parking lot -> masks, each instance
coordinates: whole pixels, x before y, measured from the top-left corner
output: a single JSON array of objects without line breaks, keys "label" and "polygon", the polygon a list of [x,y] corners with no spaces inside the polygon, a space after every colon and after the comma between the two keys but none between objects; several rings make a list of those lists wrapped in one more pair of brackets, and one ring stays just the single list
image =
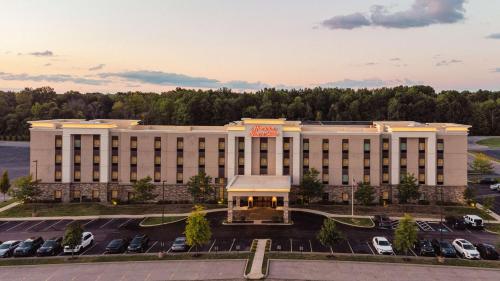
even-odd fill
[{"label": "parking lot", "polygon": [[[316,239],[316,235],[322,224],[324,217],[317,215],[299,212],[292,212],[293,225],[260,225],[223,225],[222,222],[225,218],[226,212],[209,213],[207,217],[211,223],[213,236],[211,241],[199,249],[189,249],[189,251],[214,252],[224,252],[249,251],[253,239],[260,238],[266,238],[271,239],[271,251],[290,252],[324,252],[362,254],[377,254],[371,243],[371,239],[375,236],[384,236],[393,242],[393,229],[366,229],[337,224],[339,228],[345,236],[345,240],[336,244],[333,248],[325,247]],[[150,242],[147,248],[146,253],[155,253],[161,251],[169,251],[171,245],[175,238],[183,235],[185,225],[184,221],[162,226],[142,228],[138,225],[142,219],[115,218],[109,219],[79,220],[85,230],[93,233],[95,237],[95,243],[83,251],[82,255],[100,255],[105,254],[105,247],[112,239],[121,238],[131,238],[137,234],[147,234],[150,238]],[[41,236],[45,239],[63,235],[65,228],[74,220],[43,220],[41,221],[0,221],[0,241],[15,240],[22,240],[30,237]],[[455,230],[445,224],[430,222],[417,221],[419,232],[419,238],[431,239],[436,238],[450,241],[456,238],[463,238],[475,243],[491,243],[496,244],[498,236],[484,231],[476,230]],[[393,222],[393,228],[397,227],[397,221]],[[416,255],[411,250],[408,255]],[[396,251],[395,255],[404,255]]]}]

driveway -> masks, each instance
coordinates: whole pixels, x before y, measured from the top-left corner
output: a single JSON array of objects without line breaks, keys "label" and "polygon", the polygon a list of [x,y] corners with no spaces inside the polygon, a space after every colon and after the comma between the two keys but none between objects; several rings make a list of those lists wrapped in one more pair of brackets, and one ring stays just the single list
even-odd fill
[{"label": "driveway", "polygon": [[174,261],[109,263],[68,264],[48,265],[24,266],[2,267],[0,271],[0,280],[21,280],[30,281],[49,280],[53,281],[66,280],[82,281],[107,280],[146,280],[150,281],[157,280],[243,280],[245,260],[205,260],[203,261]]},{"label": "driveway", "polygon": [[[500,149],[494,149],[490,148],[487,146],[477,144],[476,142],[480,140],[488,138],[492,138],[494,136],[470,136],[472,137],[468,137],[468,150],[471,151],[479,151],[486,154],[487,155],[494,158],[500,159]],[[500,163],[498,162],[492,161],[494,172],[495,174],[500,175]],[[469,154],[468,157],[468,162],[469,166],[473,162],[475,157],[471,154]]]},{"label": "driveway", "polygon": [[438,266],[429,266],[394,264],[372,263],[348,262],[322,261],[303,261],[281,260],[271,260],[270,265],[269,280],[365,280],[369,281],[373,280],[396,281],[446,280],[461,281],[480,280],[484,281],[497,280],[500,275],[500,270],[473,268]]}]

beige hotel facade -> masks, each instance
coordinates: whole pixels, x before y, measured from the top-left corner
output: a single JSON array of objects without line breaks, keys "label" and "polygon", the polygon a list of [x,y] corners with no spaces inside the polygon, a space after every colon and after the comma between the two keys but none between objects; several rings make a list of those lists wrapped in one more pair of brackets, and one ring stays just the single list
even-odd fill
[{"label": "beige hotel facade", "polygon": [[158,200],[164,199],[170,202],[186,202],[192,200],[186,185],[190,178],[202,171],[212,177],[215,190],[214,200],[228,199],[228,221],[232,221],[234,211],[263,207],[283,210],[284,221],[288,222],[289,202],[295,200],[297,187],[305,170],[315,168],[325,186],[323,195],[319,200],[349,203],[351,199],[351,189],[357,182],[366,182],[376,188],[376,200],[397,203],[397,186],[403,173],[413,174],[417,179],[422,192],[421,200],[432,202],[439,200],[458,202],[467,183],[467,138],[469,126],[449,123],[421,123],[409,121],[339,122],[304,122],[281,119],[244,119],[221,126],[182,126],[140,125],[138,120],[53,120],[31,121],[30,170],[44,191],[41,199],[66,202],[77,201],[94,201],[107,202],[114,200],[128,201],[134,197],[132,186],[134,181],[149,176],[158,187],[155,192]]}]

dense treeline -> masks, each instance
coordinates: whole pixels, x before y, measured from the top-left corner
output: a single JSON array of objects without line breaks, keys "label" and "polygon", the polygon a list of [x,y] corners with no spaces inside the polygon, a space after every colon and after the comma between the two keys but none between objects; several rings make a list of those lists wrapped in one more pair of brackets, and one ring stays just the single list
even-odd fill
[{"label": "dense treeline", "polygon": [[133,92],[112,94],[68,92],[64,94],[57,94],[49,87],[26,89],[20,92],[0,92],[0,137],[20,139],[28,135],[28,120],[35,120],[61,118],[121,118],[142,119],[144,124],[176,124],[221,125],[245,117],[275,118],[285,117],[291,120],[334,120],[341,121],[352,120],[356,121],[377,120],[413,120],[423,122],[452,122],[472,125],[472,133],[476,135],[500,135],[500,92],[481,91],[473,92],[444,91],[437,94],[431,87],[425,86],[401,87],[367,90],[365,89],[328,89],[322,88],[291,90],[266,89],[253,93],[234,93],[227,89],[213,90],[198,90],[178,89],[160,94],[152,93]]}]

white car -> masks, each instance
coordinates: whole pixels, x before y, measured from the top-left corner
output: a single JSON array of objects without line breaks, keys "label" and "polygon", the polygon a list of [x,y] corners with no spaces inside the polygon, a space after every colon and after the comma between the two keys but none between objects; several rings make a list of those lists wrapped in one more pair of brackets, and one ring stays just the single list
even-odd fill
[{"label": "white car", "polygon": [[480,254],[472,243],[464,239],[455,239],[452,243],[452,244],[456,250],[459,255],[460,256],[467,259],[480,259]]},{"label": "white car", "polygon": [[90,232],[83,232],[82,237],[81,243],[74,248],[70,248],[68,245],[64,246],[64,253],[78,253],[87,247],[93,244],[94,241],[94,237],[92,233]]},{"label": "white car", "polygon": [[495,190],[500,191],[500,183],[496,183],[498,184],[494,184],[490,185],[490,189],[492,190]]},{"label": "white car", "polygon": [[392,246],[392,244],[384,237],[373,237],[372,242],[373,246],[379,255],[380,254],[384,254],[393,255],[394,253]]},{"label": "white car", "polygon": [[481,229],[484,227],[482,218],[476,215],[465,215],[464,218],[465,223],[472,228]]}]

